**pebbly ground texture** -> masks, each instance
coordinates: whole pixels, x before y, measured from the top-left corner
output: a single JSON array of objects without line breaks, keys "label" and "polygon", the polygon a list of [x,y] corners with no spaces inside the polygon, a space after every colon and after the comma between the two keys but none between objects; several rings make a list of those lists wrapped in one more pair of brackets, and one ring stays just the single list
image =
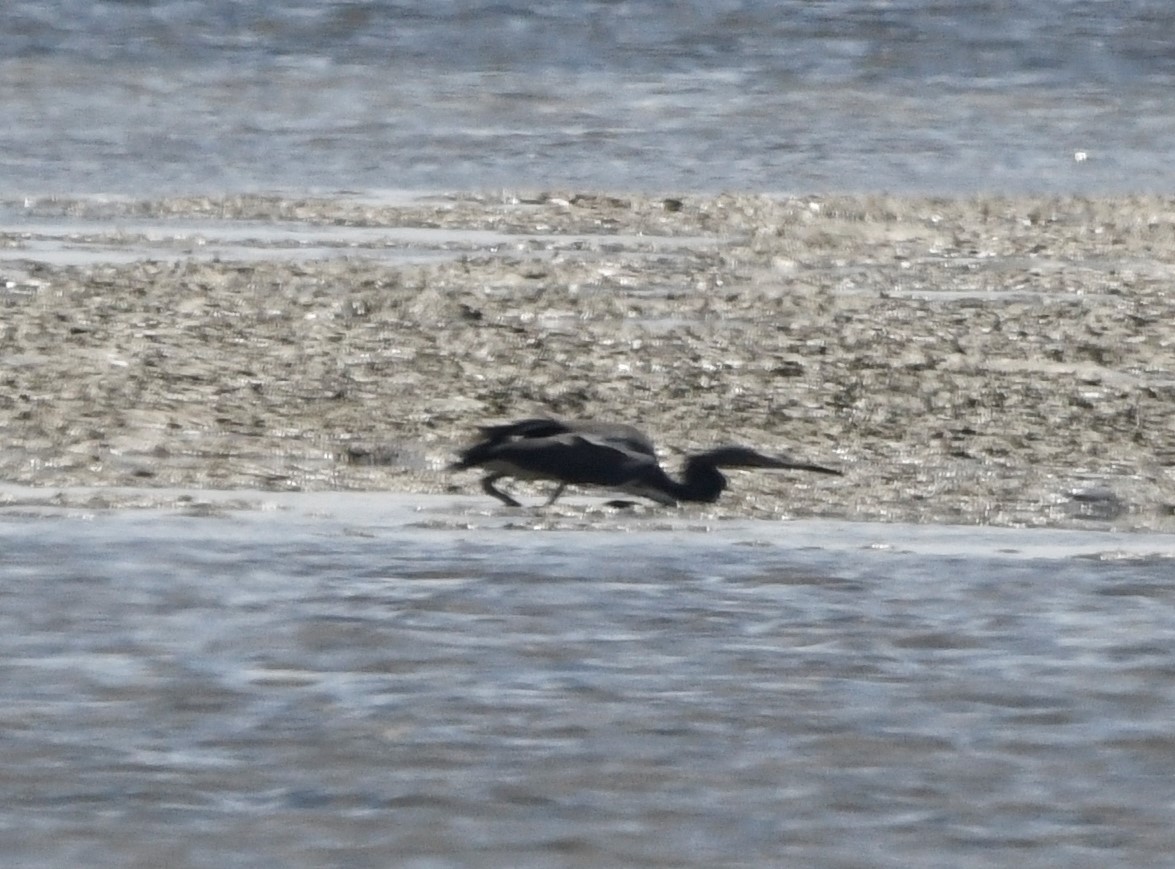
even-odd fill
[{"label": "pebbly ground texture", "polygon": [[[729,441],[843,467],[846,477],[735,471],[730,492],[706,514],[1175,530],[1175,200],[1152,198],[655,197],[554,194],[389,199],[256,197],[154,201],[50,200],[6,204],[0,242],[0,480],[43,487],[134,486],[150,501],[150,489],[337,489],[468,493],[491,509],[472,472],[451,476],[442,469],[478,423],[540,413],[632,421],[651,433],[671,470],[686,451]],[[513,491],[539,503],[546,489],[518,484]]]}]

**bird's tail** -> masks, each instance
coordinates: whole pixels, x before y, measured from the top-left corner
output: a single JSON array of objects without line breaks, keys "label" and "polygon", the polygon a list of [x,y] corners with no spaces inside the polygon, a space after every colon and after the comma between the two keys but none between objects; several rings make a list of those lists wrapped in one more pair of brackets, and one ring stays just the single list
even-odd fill
[{"label": "bird's tail", "polygon": [[448,466],[447,471],[459,471],[480,465],[490,457],[491,450],[496,444],[481,442],[467,448],[459,453],[457,459]]}]

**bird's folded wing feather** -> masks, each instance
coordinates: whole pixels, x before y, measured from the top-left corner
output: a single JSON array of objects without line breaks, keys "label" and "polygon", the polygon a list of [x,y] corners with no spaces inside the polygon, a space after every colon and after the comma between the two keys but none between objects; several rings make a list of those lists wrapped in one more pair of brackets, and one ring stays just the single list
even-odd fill
[{"label": "bird's folded wing feather", "polygon": [[535,475],[572,484],[585,484],[605,486],[619,486],[636,478],[655,460],[644,454],[634,452],[607,440],[585,435],[565,434],[552,437],[520,440],[501,445],[496,452],[496,458],[509,462]]}]

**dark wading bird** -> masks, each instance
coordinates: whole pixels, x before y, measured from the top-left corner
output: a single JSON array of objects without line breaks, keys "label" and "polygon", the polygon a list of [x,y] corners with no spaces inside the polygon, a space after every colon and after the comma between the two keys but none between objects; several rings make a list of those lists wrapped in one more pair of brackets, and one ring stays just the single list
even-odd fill
[{"label": "dark wading bird", "polygon": [[482,490],[509,506],[522,506],[518,501],[493,485],[505,476],[526,480],[552,480],[558,485],[545,505],[553,504],[568,485],[599,486],[650,499],[670,506],[682,501],[715,502],[729,483],[719,468],[761,468],[802,470],[841,476],[841,471],[781,456],[772,457],[742,446],[723,446],[686,457],[681,480],[672,479],[658,463],[652,441],[638,429],[624,424],[590,421],[564,421],[534,417],[506,424],[480,427],[481,439],[464,450],[450,467],[451,471],[479,467],[489,472],[482,480]]}]

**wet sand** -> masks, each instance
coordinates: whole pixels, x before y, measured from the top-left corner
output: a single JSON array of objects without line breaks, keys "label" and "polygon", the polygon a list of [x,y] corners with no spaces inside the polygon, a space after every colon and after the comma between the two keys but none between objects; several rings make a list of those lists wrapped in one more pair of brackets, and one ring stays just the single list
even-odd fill
[{"label": "wet sand", "polygon": [[[306,199],[48,200],[0,205],[0,480],[53,491],[62,487],[393,491],[401,493],[477,493],[477,475],[448,476],[442,468],[476,424],[541,413],[635,421],[652,434],[670,467],[688,450],[731,440],[843,467],[845,478],[739,472],[719,505],[691,510],[713,516],[784,517],[1174,531],[1175,518],[1175,201],[1156,198],[667,197],[539,194],[482,196]],[[540,501],[545,491],[520,485],[516,491]]]}]

